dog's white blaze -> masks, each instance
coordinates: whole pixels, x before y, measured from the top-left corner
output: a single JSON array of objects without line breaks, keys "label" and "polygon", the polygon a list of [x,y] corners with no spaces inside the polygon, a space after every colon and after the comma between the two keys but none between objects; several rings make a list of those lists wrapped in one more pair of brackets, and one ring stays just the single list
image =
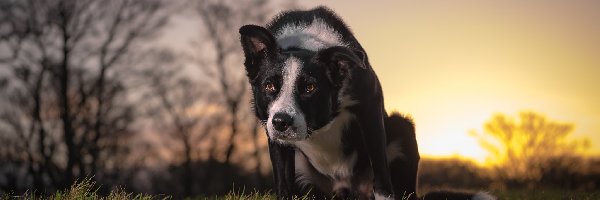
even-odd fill
[{"label": "dog's white blaze", "polygon": [[352,176],[354,166],[357,160],[357,154],[355,152],[348,156],[344,155],[342,148],[342,134],[343,130],[353,117],[351,113],[347,111],[342,111],[328,124],[322,128],[314,131],[311,136],[305,140],[298,141],[294,143],[306,156],[315,169],[320,172],[320,173],[335,179],[339,177],[348,177]]},{"label": "dog's white blaze", "polygon": [[292,127],[296,129],[289,132],[292,134],[290,139],[301,139],[307,137],[306,123],[303,114],[297,106],[294,97],[297,79],[300,73],[302,64],[301,61],[294,57],[290,57],[284,64],[283,69],[283,83],[280,89],[280,91],[275,101],[269,106],[269,117],[267,123],[267,127],[270,138],[276,138],[276,134],[278,133],[273,126],[272,122],[273,116],[277,113],[285,113],[291,116],[294,120]]},{"label": "dog's white blaze", "polygon": [[334,46],[347,46],[344,42],[340,34],[321,19],[316,18],[309,24],[289,24],[285,26],[274,35],[278,43],[281,48],[286,49],[290,47],[296,47],[308,50],[315,51]]}]

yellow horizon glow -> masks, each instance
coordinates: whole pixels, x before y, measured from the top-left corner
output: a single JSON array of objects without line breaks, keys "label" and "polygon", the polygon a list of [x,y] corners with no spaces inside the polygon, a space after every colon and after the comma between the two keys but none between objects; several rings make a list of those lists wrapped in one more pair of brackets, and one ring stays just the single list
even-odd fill
[{"label": "yellow horizon glow", "polygon": [[338,13],[351,28],[367,52],[383,86],[387,110],[410,114],[415,120],[420,153],[425,157],[462,157],[469,158],[484,166],[487,154],[467,132],[474,130],[481,132],[483,124],[497,112],[513,116],[524,110],[534,111],[546,115],[548,119],[575,124],[574,137],[588,137],[592,143],[588,154],[600,155],[600,36],[600,11],[600,1],[535,1],[531,2],[509,1],[494,2],[461,0],[457,1],[334,1],[311,1],[302,1],[303,6],[308,8],[318,5],[327,5]]}]

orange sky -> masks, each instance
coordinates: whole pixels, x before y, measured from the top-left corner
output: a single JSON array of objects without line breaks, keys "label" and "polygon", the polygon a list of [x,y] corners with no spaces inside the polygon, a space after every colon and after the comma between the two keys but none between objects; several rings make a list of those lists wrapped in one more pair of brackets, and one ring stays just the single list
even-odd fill
[{"label": "orange sky", "polygon": [[467,135],[470,130],[481,131],[483,123],[492,117],[492,113],[501,112],[515,117],[520,110],[531,110],[544,114],[550,119],[573,123],[577,126],[573,135],[589,137],[592,143],[592,152],[600,154],[600,1],[486,1],[466,0],[452,1],[430,0],[408,1],[311,1],[300,1],[300,5],[308,8],[318,5],[326,5],[335,10],[350,26],[367,52],[384,88],[387,109],[410,114],[414,117],[417,127],[417,135],[421,153],[426,156],[445,156],[460,155],[483,161],[486,155],[475,140]]}]

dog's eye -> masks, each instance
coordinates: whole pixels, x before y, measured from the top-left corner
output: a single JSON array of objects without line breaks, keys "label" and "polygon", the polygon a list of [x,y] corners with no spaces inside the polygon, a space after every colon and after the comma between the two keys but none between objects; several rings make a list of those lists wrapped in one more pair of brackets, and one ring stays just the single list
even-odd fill
[{"label": "dog's eye", "polygon": [[312,83],[308,83],[310,84],[307,84],[306,89],[306,93],[311,93],[315,91],[316,89],[316,85]]},{"label": "dog's eye", "polygon": [[270,93],[272,93],[276,92],[277,88],[276,89],[275,84],[271,83],[267,83],[267,85],[266,83],[264,87],[265,91],[266,91]]}]

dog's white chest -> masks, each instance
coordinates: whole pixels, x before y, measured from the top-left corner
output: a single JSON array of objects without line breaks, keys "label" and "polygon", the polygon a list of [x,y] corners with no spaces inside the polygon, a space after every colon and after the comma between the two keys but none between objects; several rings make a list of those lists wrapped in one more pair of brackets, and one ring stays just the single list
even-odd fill
[{"label": "dog's white chest", "polygon": [[[352,115],[348,112],[341,112],[331,123],[320,129],[315,131],[311,137],[303,141],[299,141],[295,143],[296,147],[303,152],[312,166],[322,174],[334,179],[341,178],[347,178],[351,176],[354,165],[357,159],[356,151],[349,155],[345,155],[343,151],[342,138],[342,131],[352,118]],[[302,174],[302,168],[297,170]]]},{"label": "dog's white chest", "polygon": [[296,145],[303,153],[307,158],[311,165],[318,171],[322,174],[332,178],[341,178],[350,177],[352,174],[352,169],[356,161],[357,153],[353,153],[350,155],[344,155],[340,145],[334,144],[319,141],[314,143],[308,142],[300,142]]}]

